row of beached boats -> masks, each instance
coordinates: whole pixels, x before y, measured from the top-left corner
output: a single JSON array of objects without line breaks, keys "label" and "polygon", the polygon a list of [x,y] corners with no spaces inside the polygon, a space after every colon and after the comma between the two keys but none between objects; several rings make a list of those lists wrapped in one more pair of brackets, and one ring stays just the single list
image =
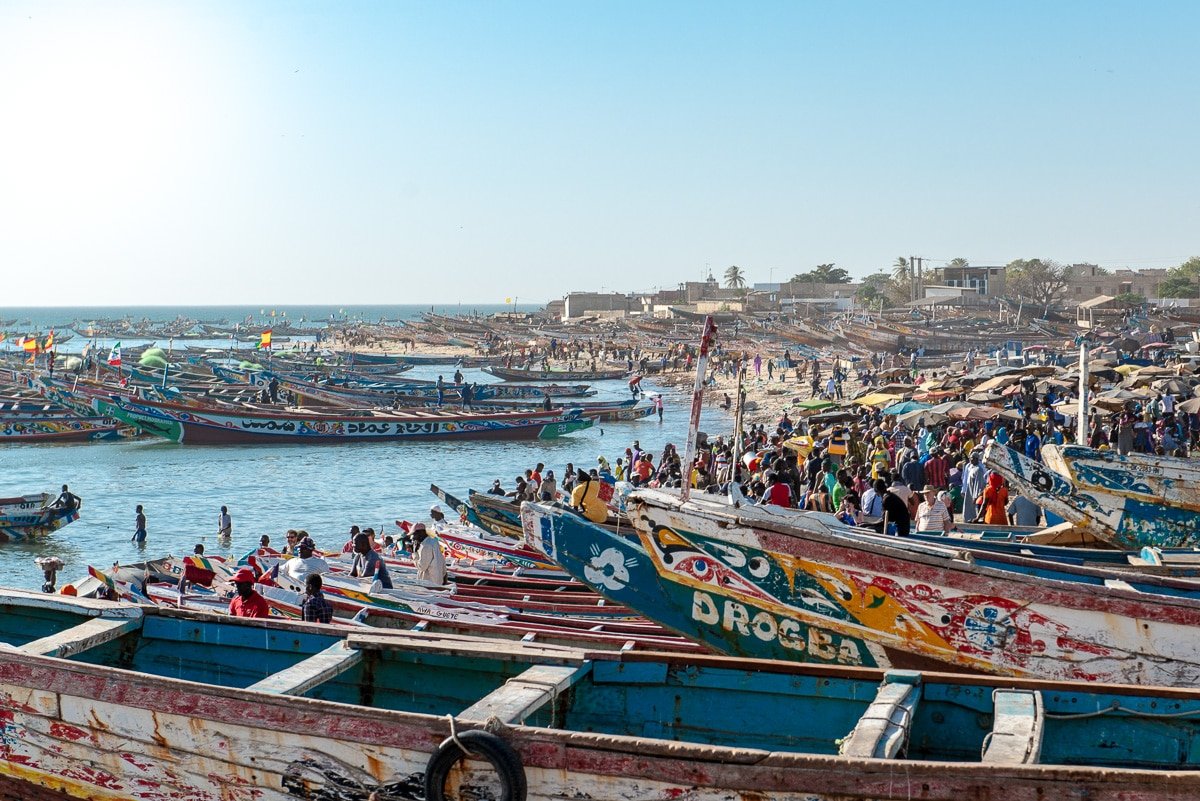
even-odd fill
[{"label": "row of beached boats", "polygon": [[[45,732],[36,753],[17,748],[17,764],[0,760],[0,775],[63,788],[78,798],[108,786],[120,797],[158,798],[191,786],[192,798],[398,798],[789,799],[1194,798],[1200,791],[1195,743],[1200,741],[1200,658],[1192,633],[1200,615],[1200,553],[1155,542],[1139,550],[1064,548],[1006,539],[963,540],[920,534],[901,540],[846,526],[831,516],[755,505],[740,497],[646,489],[614,493],[614,516],[598,525],[559,505],[523,503],[475,492],[463,499],[433,488],[462,518],[435,531],[452,564],[446,587],[423,585],[405,555],[386,556],[394,587],[348,577],[346,556],[330,553],[324,588],[337,616],[333,627],[299,623],[299,588],[278,571],[281,555],[261,549],[243,559],[263,575],[273,619],[256,623],[223,617],[233,565],[205,559],[192,565],[214,572],[213,590],[175,590],[187,562],[176,558],[100,572],[72,587],[85,596],[104,589],[128,600],[115,603],[11,593],[7,625],[27,613],[39,622],[0,655],[0,673],[48,679],[39,701],[13,713],[17,732]],[[1188,477],[1168,468],[1143,480],[1171,481],[1186,500]],[[1113,467],[1116,457],[1062,449],[1076,469],[1092,456]],[[97,767],[94,773],[66,772],[64,754]]]},{"label": "row of beached boats", "polygon": [[[522,371],[520,383],[471,384],[414,380],[402,374],[406,366],[387,362],[331,366],[317,355],[294,353],[252,364],[196,355],[174,370],[95,363],[90,374],[31,375],[21,363],[7,371],[8,396],[0,399],[0,442],[82,441],[144,434],[192,444],[364,441],[445,438],[518,439],[559,437],[601,422],[638,420],[653,414],[653,404],[635,399],[598,401],[586,381],[611,378],[620,372]],[[526,383],[545,379],[552,383]]]}]

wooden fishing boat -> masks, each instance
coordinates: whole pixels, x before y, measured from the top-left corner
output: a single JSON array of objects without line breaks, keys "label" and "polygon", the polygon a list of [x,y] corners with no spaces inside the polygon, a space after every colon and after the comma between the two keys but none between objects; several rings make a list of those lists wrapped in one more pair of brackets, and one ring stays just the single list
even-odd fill
[{"label": "wooden fishing boat", "polygon": [[917,668],[932,663],[997,674],[1185,686],[1200,678],[1200,645],[1190,633],[1200,622],[1200,587],[1186,580],[1048,562],[1005,554],[986,554],[857,532],[793,510],[733,504],[695,496],[687,502],[668,490],[638,490],[627,498],[630,519],[660,578],[681,584],[693,590],[691,614],[724,626],[727,636],[747,641],[780,636],[783,620],[792,620],[881,646],[890,665]]},{"label": "wooden fishing boat", "polygon": [[51,505],[52,496],[44,493],[8,498],[0,498],[0,542],[13,540],[18,541],[51,533],[80,518],[78,510],[55,508]]},{"label": "wooden fishing boat", "polygon": [[244,620],[199,613],[6,591],[2,598],[0,681],[8,740],[0,751],[0,797],[30,801],[54,798],[219,801],[398,798],[444,799],[451,786],[463,798],[719,801],[723,799],[853,801],[1087,798],[1091,801],[1182,801],[1200,794],[1193,744],[1200,735],[1200,694],[1196,690],[1004,680],[958,675],[836,668],[701,656],[602,651],[418,633],[374,633],[301,623]]},{"label": "wooden fishing boat", "polygon": [[[1195,469],[1175,470],[1172,464],[1183,460],[1165,460],[1162,467],[1150,467],[1147,460],[1109,461],[1098,451],[1073,445],[1069,453],[1082,463],[1073,472],[1080,477],[1079,483],[998,443],[990,443],[984,454],[984,463],[1011,483],[1015,489],[1035,499],[1039,505],[1119,549],[1134,550],[1147,546],[1162,548],[1194,547],[1200,543],[1200,511],[1190,481],[1177,480]],[[1046,446],[1057,461],[1066,461],[1052,446]],[[1072,474],[1071,468],[1063,464],[1064,472]]]},{"label": "wooden fishing boat", "polygon": [[[539,551],[577,579],[613,602],[628,607],[678,633],[719,652],[741,657],[869,667],[890,666],[884,651],[857,637],[848,637],[827,627],[811,626],[790,616],[778,618],[752,603],[726,603],[722,612],[720,601],[681,582],[661,579],[653,560],[630,529],[624,536],[595,524],[567,510],[544,504],[524,503],[521,510],[527,545]],[[738,629],[753,625],[756,636],[738,636]]]},{"label": "wooden fishing boat", "polygon": [[555,370],[518,369],[495,366],[485,366],[483,371],[507,381],[533,382],[538,381],[593,381],[619,379],[629,374],[624,369],[587,371]]},{"label": "wooden fishing boat", "polygon": [[463,439],[546,439],[565,435],[591,426],[593,421],[581,416],[578,411],[525,411],[494,414],[467,414],[448,412],[416,411],[392,414],[380,412],[325,414],[307,410],[293,412],[246,408],[189,405],[114,397],[114,416],[151,434],[187,444],[303,443],[444,438]]},{"label": "wooden fishing boat", "polygon": [[107,417],[82,417],[72,414],[56,414],[51,416],[6,418],[0,419],[0,443],[79,442],[120,439],[128,426]]},{"label": "wooden fishing boat", "polygon": [[1103,451],[1076,445],[1061,445],[1047,444],[1042,447],[1042,457],[1045,465],[1069,480],[1079,489],[1096,490],[1118,494],[1151,504],[1200,510],[1200,464],[1196,460],[1137,453],[1122,455],[1114,451]]},{"label": "wooden fishing boat", "polygon": [[470,561],[483,560],[497,560],[503,565],[545,570],[557,570],[557,565],[546,560],[542,553],[524,546],[512,537],[493,534],[474,526],[461,526],[438,525],[434,533],[448,558],[463,559]]}]

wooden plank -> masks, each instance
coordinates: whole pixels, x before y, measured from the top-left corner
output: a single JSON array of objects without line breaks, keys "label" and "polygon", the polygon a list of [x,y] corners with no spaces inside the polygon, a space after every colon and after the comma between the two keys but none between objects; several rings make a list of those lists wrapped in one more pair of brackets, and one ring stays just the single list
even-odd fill
[{"label": "wooden plank", "polygon": [[839,752],[842,756],[862,758],[896,759],[906,747],[916,706],[922,695],[920,674],[906,671],[889,671],[885,676],[885,682],[853,730],[842,743]]},{"label": "wooden plank", "polygon": [[247,688],[249,690],[275,694],[300,695],[358,665],[362,660],[362,652],[348,647],[340,641],[327,648],[286,669],[271,675]]},{"label": "wooden plank", "polygon": [[111,618],[107,617],[97,617],[57,633],[28,643],[20,647],[21,651],[34,655],[66,658],[116,639],[127,633],[138,630],[142,624],[141,616]]},{"label": "wooden plank", "polygon": [[1041,693],[1037,691],[1005,689],[998,689],[993,692],[994,712],[993,728],[985,744],[982,756],[983,763],[1019,765],[1039,763],[1044,731],[1044,719]]},{"label": "wooden plank", "polygon": [[352,633],[346,638],[347,647],[360,650],[405,650],[444,653],[450,655],[463,655],[486,656],[498,660],[536,662],[559,664],[581,664],[585,658],[585,651],[574,647],[550,644],[480,639],[439,633],[410,635],[407,631],[383,635],[360,633]]},{"label": "wooden plank", "polygon": [[578,666],[535,665],[515,677],[462,712],[460,718],[483,721],[495,717],[506,723],[523,723],[526,718],[541,708],[589,672],[591,663]]}]

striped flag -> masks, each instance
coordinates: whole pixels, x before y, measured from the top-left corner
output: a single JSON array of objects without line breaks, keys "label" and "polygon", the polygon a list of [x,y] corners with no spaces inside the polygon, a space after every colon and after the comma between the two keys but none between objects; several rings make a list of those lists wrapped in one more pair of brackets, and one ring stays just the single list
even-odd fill
[{"label": "striped flag", "polygon": [[263,331],[260,337],[259,349],[271,349],[272,333],[272,329],[268,329]]},{"label": "striped flag", "polygon": [[114,366],[120,366],[122,362],[121,355],[121,343],[117,342],[112,348],[108,357],[107,364]]}]

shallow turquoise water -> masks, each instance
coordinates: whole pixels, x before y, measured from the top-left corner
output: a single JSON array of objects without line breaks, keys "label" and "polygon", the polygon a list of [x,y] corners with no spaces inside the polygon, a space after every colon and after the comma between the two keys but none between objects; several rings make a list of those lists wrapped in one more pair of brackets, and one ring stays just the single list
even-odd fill
[{"label": "shallow turquoise water", "polygon": [[[396,519],[422,520],[435,500],[428,490],[431,482],[464,497],[468,488],[486,490],[497,477],[511,490],[514,477],[541,460],[560,477],[567,462],[593,467],[600,453],[614,462],[635,439],[657,455],[667,441],[684,448],[691,387],[684,391],[664,390],[666,418],[604,424],[555,441],[370,443],[312,446],[186,446],[156,440],[68,445],[10,446],[0,447],[0,497],[42,491],[57,492],[63,482],[84,499],[80,520],[37,542],[0,544],[0,584],[33,589],[40,587],[42,578],[33,561],[36,556],[55,554],[67,562],[59,583],[85,575],[88,563],[100,567],[162,555],[190,553],[195,542],[203,542],[209,554],[239,556],[254,547],[263,533],[280,543],[287,528],[305,528],[322,548],[340,548],[351,524],[394,532]],[[143,552],[131,542],[135,505],[144,504],[148,521],[148,541]],[[729,432],[731,419],[718,410],[706,408],[700,428],[714,436]],[[224,503],[235,521],[231,546],[216,543],[217,514]],[[624,382],[605,382],[597,399],[627,397]],[[419,368],[410,374],[425,378],[449,368]],[[468,380],[483,379],[482,373],[465,371]]]}]

